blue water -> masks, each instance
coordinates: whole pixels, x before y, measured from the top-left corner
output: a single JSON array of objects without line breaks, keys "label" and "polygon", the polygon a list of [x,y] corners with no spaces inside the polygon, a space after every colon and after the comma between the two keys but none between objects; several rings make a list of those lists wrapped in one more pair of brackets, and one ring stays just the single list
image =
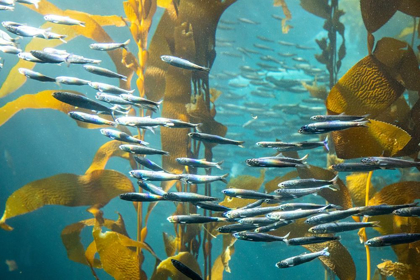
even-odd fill
[{"label": "blue water", "polygon": [[[23,110],[0,127],[0,185],[0,210],[4,209],[7,197],[27,183],[61,173],[84,174],[98,148],[109,140],[96,130],[82,129],[66,115],[56,110]],[[91,217],[84,207],[46,206],[38,210],[7,221],[15,229],[10,232],[0,230],[0,279],[88,279],[92,276],[89,267],[68,260],[60,235],[65,226]],[[216,38],[235,40],[234,48],[216,47],[218,54],[211,71],[212,76],[228,71],[239,73],[239,67],[245,65],[256,67],[260,55],[238,58],[221,55],[223,51],[238,52],[234,49],[239,46],[254,49],[253,44],[257,43],[276,48],[274,52],[258,50],[266,55],[272,55],[290,65],[297,63],[288,58],[281,58],[275,52],[293,52],[308,60],[312,66],[325,69],[313,56],[320,51],[314,40],[326,35],[322,28],[323,20],[304,11],[296,1],[286,1],[294,18],[289,22],[293,27],[288,34],[282,34],[280,21],[271,17],[272,13],[283,18],[282,8],[272,6],[272,1],[239,0],[223,13],[222,20],[237,21],[238,16],[262,23],[258,25],[236,23],[234,31],[217,30]],[[287,247],[283,244],[266,244],[238,241],[235,245],[235,252],[230,262],[232,273],[224,273],[224,279],[324,279],[324,270],[321,262],[317,260],[299,267],[281,270],[273,266],[277,261],[306,252],[302,247]],[[304,141],[314,137],[291,136],[306,120],[293,114],[281,114],[287,122],[280,118],[271,120],[282,132],[275,136],[265,137],[251,128],[242,128],[243,123],[251,119],[251,112],[237,116],[225,116],[218,114],[215,120],[228,124],[228,133],[241,133],[240,139],[246,141],[246,148],[218,146],[213,150],[215,161],[225,160],[223,171],[214,171],[215,174],[248,175],[259,176],[259,169],[247,167],[244,162],[246,158],[270,155],[270,151],[258,149],[253,144],[258,141],[280,139],[293,141]],[[362,23],[357,0],[343,2],[343,7],[347,13],[343,18],[346,28],[347,53],[340,71],[339,78],[360,59],[367,55],[366,32]],[[151,216],[147,241],[161,259],[166,258],[162,240],[162,231],[174,234],[173,226],[165,219],[175,211],[175,206],[169,203],[157,206]],[[216,103],[219,113],[226,102],[242,106],[245,101],[260,102],[262,108],[268,108],[275,104],[296,104],[309,97],[308,93],[295,93],[276,91],[274,100],[248,95],[252,87],[242,89],[231,88],[234,93],[247,95],[240,100],[225,99],[222,94]],[[103,15],[124,15],[121,1],[84,1],[80,0],[66,1],[50,1],[63,10],[68,9]],[[0,108],[20,96],[48,89],[61,90],[77,90],[93,98],[95,91],[87,86],[81,87],[40,83],[29,79],[18,91],[0,99]],[[76,65],[70,67],[44,64],[36,66],[34,70],[49,76],[72,76],[107,83],[117,82],[86,72]],[[128,233],[134,239],[136,235],[136,216],[131,204],[115,198],[103,209],[106,218],[117,219],[116,210],[124,217]],[[359,242],[357,232],[341,233],[343,243],[351,253],[357,268],[357,279],[364,279],[366,272],[365,248]],[[88,46],[93,41],[80,37],[58,47],[83,56],[103,60],[100,66],[115,69],[106,53],[91,51]],[[10,20],[38,27],[44,23],[41,15],[17,4],[14,12],[0,12],[0,20]],[[397,12],[392,21],[375,34],[379,38],[385,36],[396,37],[409,21],[409,17]],[[397,260],[391,248],[375,249],[371,250],[372,268],[384,259]],[[262,35],[275,41],[282,40],[316,48],[313,50],[301,50],[258,40],[255,35]],[[4,82],[10,70],[19,59],[13,55],[0,53],[6,65],[0,73],[0,85]],[[127,28],[105,27],[114,41],[122,42],[132,36]],[[105,167],[128,175],[130,164],[119,158],[112,158]],[[326,152],[312,150],[307,162],[319,166],[326,167]],[[281,74],[282,78],[312,81],[313,77],[298,70]],[[399,181],[398,171],[379,171],[374,175],[390,183]],[[153,271],[154,259],[148,252],[143,267],[149,277]],[[291,171],[269,169],[266,174],[266,181]],[[229,79],[210,79],[210,85],[217,87],[228,86]],[[213,262],[221,249],[221,235],[213,243]],[[91,229],[84,229],[82,236],[83,243],[86,247],[91,241]],[[9,272],[5,260],[16,260],[18,267],[16,271]],[[159,136],[147,132],[145,141],[159,143]],[[213,183],[214,195],[223,198],[218,191],[224,188],[223,183]],[[113,279],[102,270],[95,270],[100,279]],[[324,203],[321,197],[310,197],[309,202]],[[30,38],[20,39],[22,49],[29,42]],[[136,55],[136,46],[132,41],[128,48]],[[367,229],[368,236],[378,235],[375,231]],[[198,260],[203,270],[203,257],[201,253]],[[156,20],[163,12],[160,8],[156,15]],[[160,164],[160,158],[153,155],[153,159]],[[5,150],[9,155],[6,162]],[[345,175],[340,175],[341,179],[345,180]],[[321,104],[306,106],[324,106]]]}]

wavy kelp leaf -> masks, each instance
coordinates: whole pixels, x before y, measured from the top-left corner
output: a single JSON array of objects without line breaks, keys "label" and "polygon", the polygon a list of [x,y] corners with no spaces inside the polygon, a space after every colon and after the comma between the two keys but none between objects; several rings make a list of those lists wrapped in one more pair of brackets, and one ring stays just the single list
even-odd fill
[{"label": "wavy kelp leaf", "polygon": [[393,77],[396,80],[410,90],[420,90],[420,71],[418,67],[418,63],[414,51],[408,43],[394,39],[394,38],[385,37],[378,41],[375,49],[373,53],[378,60],[386,66],[387,70]]},{"label": "wavy kelp leaf", "polygon": [[[366,186],[368,175],[367,173],[353,173],[353,174],[346,176],[346,185],[351,195],[351,196],[354,206],[365,206]],[[374,187],[370,183],[369,188],[369,198],[372,198],[376,191]]]},{"label": "wavy kelp leaf", "polygon": [[372,118],[387,108],[399,98],[404,91],[404,87],[394,79],[387,71],[384,65],[377,60],[374,56],[367,56],[354,65],[338,82],[331,90],[327,98],[326,105],[330,114],[338,114],[342,113],[360,115],[369,114]]},{"label": "wavy kelp leaf", "polygon": [[398,10],[408,15],[415,17],[420,17],[420,2],[416,0],[401,0],[401,2],[398,8]]},{"label": "wavy kelp leaf", "polygon": [[337,156],[344,159],[371,156],[377,156],[381,155],[388,156],[393,156],[399,152],[408,144],[412,137],[404,130],[396,126],[387,123],[374,120],[370,120],[370,123],[367,124],[367,128],[354,128],[347,130],[332,133],[332,137],[335,147]]},{"label": "wavy kelp leaf", "polygon": [[267,193],[271,193],[275,191],[274,190],[278,189],[278,184],[285,181],[293,179],[299,176],[297,171],[292,171],[280,177],[276,177],[265,184],[265,190]]},{"label": "wavy kelp leaf", "polygon": [[169,233],[163,232],[163,237],[165,249],[165,251],[168,257],[171,257],[175,255],[177,248],[179,248],[179,243],[180,241],[178,237],[167,234]]},{"label": "wavy kelp leaf", "polygon": [[231,273],[230,267],[229,266],[229,262],[235,250],[234,245],[235,241],[236,243],[236,238],[235,238],[231,235],[224,235],[223,238],[223,243],[222,252],[216,259],[213,264],[212,269],[211,278],[215,280],[222,280],[223,278],[223,272],[225,271],[229,273]]},{"label": "wavy kelp leaf", "polygon": [[[93,267],[98,268],[102,268],[100,260],[94,258],[96,251],[96,245],[94,250],[91,246],[91,248],[85,250],[81,241],[80,232],[87,226],[94,226],[96,219],[88,219],[70,225],[65,227],[61,233],[62,241],[67,251],[68,258],[73,261],[81,263],[87,265],[90,263]],[[103,224],[106,228],[124,235],[128,237],[127,230],[126,232],[124,221],[121,215],[117,213],[119,217],[116,221],[105,219]],[[90,256],[88,261],[87,255]]]},{"label": "wavy kelp leaf", "polygon": [[16,216],[31,212],[46,205],[81,206],[90,206],[103,207],[113,198],[122,193],[131,192],[135,191],[130,179],[118,172],[111,170],[97,170],[85,175],[65,174],[60,174],[56,175],[29,183],[13,193],[6,201],[6,207],[3,216],[0,221],[0,226],[4,229],[10,230],[13,229],[5,224],[6,220]]},{"label": "wavy kelp leaf", "polygon": [[[1,126],[17,113],[22,110],[27,109],[52,109],[60,111],[66,114],[71,111],[75,111],[75,107],[62,102],[54,98],[52,94],[56,90],[47,90],[32,94],[28,94],[24,95],[13,101],[7,103],[7,104],[0,108],[0,126]],[[84,128],[94,129],[109,126],[103,126],[76,121],[77,125]],[[89,110],[78,108],[77,110],[82,112],[91,113]],[[66,91],[76,94],[84,95],[78,92],[72,91]],[[109,116],[101,115],[101,117],[111,120]]]},{"label": "wavy kelp leaf", "polygon": [[397,262],[393,262],[389,260],[385,260],[384,262],[377,265],[377,267],[381,275],[389,277],[390,276],[396,277],[394,278],[396,279],[409,279],[409,271],[410,269],[408,265],[401,263]]},{"label": "wavy kelp leaf", "polygon": [[303,9],[304,9],[310,13],[322,18],[326,19],[330,18],[331,8],[328,4],[328,0],[301,0],[300,3]]},{"label": "wavy kelp leaf", "polygon": [[109,231],[102,233],[100,227],[94,226],[93,235],[96,245],[97,250],[101,260],[103,269],[109,274],[116,279],[140,279],[141,272],[139,265],[139,257],[136,251],[129,248],[136,248],[145,249],[152,253],[153,256],[158,260],[157,256],[149,246],[145,243],[132,240],[126,236],[113,231]]},{"label": "wavy kelp leaf", "polygon": [[187,266],[195,272],[201,276],[201,273],[199,265],[193,255],[187,252],[182,252],[177,255],[173,257],[168,258],[164,260],[158,265],[151,278],[151,280],[166,280],[169,276],[173,280],[180,280],[189,279],[185,275],[178,271],[172,264],[171,259],[177,260],[181,262]]},{"label": "wavy kelp leaf", "polygon": [[[337,184],[339,186],[339,190],[334,191],[330,189],[324,189],[317,194],[326,199],[330,203],[342,206],[345,209],[351,208],[352,204],[350,192],[341,179],[338,179]],[[336,175],[334,172],[318,167],[310,165],[310,166],[296,169],[300,178],[305,179],[313,178],[318,179],[325,180],[329,180],[333,179]]]},{"label": "wavy kelp leaf", "polygon": [[381,113],[382,114],[377,115],[376,120],[395,125],[407,131],[411,132],[412,128],[412,123],[411,116],[410,107],[404,97],[405,96],[401,96],[397,100]]},{"label": "wavy kelp leaf", "polygon": [[93,20],[97,22],[100,26],[110,26],[123,27],[127,26],[127,24],[125,20],[122,17],[114,15],[109,15],[105,16],[101,15],[90,15]]},{"label": "wavy kelp leaf", "polygon": [[[229,180],[228,184],[225,188],[236,188],[248,190],[258,191],[262,185],[264,181],[265,177],[265,170],[262,169],[260,172],[260,177],[256,177],[248,175],[240,175]],[[226,196],[224,200],[218,204],[231,208],[235,208],[242,207],[250,203],[255,202],[255,200],[251,199],[247,199],[233,198]]]},{"label": "wavy kelp leaf", "polygon": [[380,28],[395,14],[399,7],[401,0],[385,0],[381,1],[373,0],[361,0],[360,2],[363,21],[368,32],[372,33],[376,31]]},{"label": "wavy kelp leaf", "polygon": [[346,247],[339,242],[335,241],[330,241],[318,244],[304,245],[303,247],[307,249],[312,252],[320,251],[327,247],[328,247],[329,257],[321,257],[320,259],[324,265],[334,272],[340,280],[352,280],[356,279],[356,267],[352,258]]},{"label": "wavy kelp leaf", "polygon": [[108,161],[112,157],[120,157],[130,161],[131,168],[136,169],[136,162],[130,154],[119,149],[121,142],[113,140],[106,143],[100,147],[93,158],[92,163],[88,169],[85,173],[87,174],[95,170],[99,170],[104,169]]}]

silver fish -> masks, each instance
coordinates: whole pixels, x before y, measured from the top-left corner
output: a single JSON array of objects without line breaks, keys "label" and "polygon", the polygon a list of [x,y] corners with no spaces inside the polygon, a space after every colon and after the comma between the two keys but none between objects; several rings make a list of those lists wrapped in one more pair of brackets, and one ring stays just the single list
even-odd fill
[{"label": "silver fish", "polygon": [[188,60],[172,56],[166,55],[162,55],[161,58],[161,60],[173,66],[189,70],[193,70],[200,71],[209,72],[210,70],[209,68],[202,66],[196,64],[189,61]]},{"label": "silver fish", "polygon": [[150,144],[146,142],[129,135],[129,134],[117,130],[109,129],[101,129],[100,131],[102,135],[106,136],[114,140],[117,140],[125,142],[134,143],[142,145],[146,145]]},{"label": "silver fish", "polygon": [[130,43],[130,39],[129,39],[123,43],[94,43],[89,45],[90,48],[94,50],[105,51],[110,51],[115,50],[120,48],[124,48],[126,49],[128,44]]},{"label": "silver fish", "polygon": [[18,71],[21,74],[27,77],[28,78],[36,80],[43,82],[55,82],[56,80],[54,78],[46,76],[38,72],[33,71],[29,69],[23,68],[19,68]]},{"label": "silver fish", "polygon": [[72,111],[68,113],[69,116],[79,121],[95,124],[100,125],[105,125],[116,126],[118,125],[114,122],[107,120],[96,115],[93,115],[85,113]]},{"label": "silver fish", "polygon": [[81,21],[73,19],[69,17],[65,16],[61,16],[49,14],[47,15],[45,15],[44,18],[45,20],[53,23],[65,25],[78,25],[84,27],[85,27],[85,23]]},{"label": "silver fish", "polygon": [[136,90],[127,90],[111,85],[103,83],[95,82],[90,82],[88,85],[93,88],[101,92],[103,92],[115,94],[131,94]]},{"label": "silver fish", "polygon": [[219,222],[226,220],[224,218],[216,217],[201,216],[201,215],[196,214],[194,215],[176,215],[168,217],[167,220],[172,223],[191,224],[200,223]]},{"label": "silver fish", "polygon": [[153,194],[160,195],[158,196],[163,196],[168,192],[166,192],[161,188],[154,185],[150,183],[146,183],[140,180],[137,181],[137,182],[140,188],[141,188]]},{"label": "silver fish", "polygon": [[160,126],[164,126],[166,127],[173,126],[173,123],[167,121],[162,119],[156,119],[148,117],[121,117],[116,119],[116,123],[126,126],[139,127]]},{"label": "silver fish", "polygon": [[169,152],[148,147],[140,145],[136,145],[124,144],[122,145],[120,145],[119,148],[124,151],[134,154],[152,154],[169,155]]},{"label": "silver fish", "polygon": [[304,134],[319,134],[342,130],[357,127],[367,127],[367,123],[369,123],[369,121],[332,121],[328,122],[322,122],[312,123],[301,127],[298,131],[299,133]]},{"label": "silver fish", "polygon": [[183,174],[175,174],[167,173],[162,171],[158,172],[143,170],[133,170],[129,172],[130,176],[138,179],[154,181],[165,181],[176,180],[180,180],[183,178]]},{"label": "silver fish", "polygon": [[21,3],[27,4],[31,4],[35,6],[36,9],[40,8],[39,7],[39,2],[40,4],[41,0],[16,0],[16,2]]},{"label": "silver fish", "polygon": [[83,68],[89,72],[98,75],[113,78],[118,78],[122,80],[127,81],[127,77],[125,76],[112,71],[105,68],[100,67],[91,65],[84,65]]},{"label": "silver fish", "polygon": [[229,176],[228,172],[227,174],[222,175],[220,176],[202,175],[188,174],[184,174],[182,179],[181,180],[187,183],[194,184],[200,184],[213,182],[217,181],[221,181],[227,184],[227,182],[225,178]]},{"label": "silver fish", "polygon": [[291,211],[281,211],[269,213],[266,216],[267,218],[275,220],[294,220],[310,216],[319,213],[326,212],[328,206],[319,209],[301,210],[299,209]]},{"label": "silver fish", "polygon": [[182,202],[193,202],[210,201],[214,201],[218,200],[217,198],[188,192],[169,192],[163,196],[166,200]]},{"label": "silver fish", "polygon": [[308,231],[312,233],[322,234],[327,233],[334,233],[354,230],[366,227],[379,227],[379,222],[375,221],[377,222],[342,222],[328,223],[315,226],[310,228]]},{"label": "silver fish", "polygon": [[59,76],[55,78],[57,83],[59,84],[74,85],[82,86],[83,85],[88,85],[88,84],[90,81],[73,77],[61,76]]},{"label": "silver fish", "polygon": [[290,180],[279,183],[278,186],[280,188],[296,189],[297,188],[308,188],[319,187],[327,185],[335,185],[339,179],[338,175],[333,178],[334,179],[328,180],[321,180],[310,178],[312,179],[302,179]]},{"label": "silver fish", "polygon": [[163,196],[152,194],[144,193],[139,193],[133,192],[129,193],[119,194],[120,199],[129,201],[142,202],[149,202],[160,201],[165,200]]},{"label": "silver fish", "polygon": [[314,225],[319,224],[332,222],[346,218],[360,213],[362,209],[356,208],[350,208],[352,209],[341,210],[322,214],[311,217],[305,220],[305,223]]},{"label": "silver fish", "polygon": [[276,267],[279,268],[286,268],[296,266],[313,260],[322,256],[327,257],[330,255],[328,251],[328,247],[321,251],[312,253],[304,254],[299,255],[294,257],[288,258],[277,263],[276,262]]},{"label": "silver fish", "polygon": [[179,164],[194,167],[207,168],[211,168],[215,167],[221,170],[222,169],[220,165],[225,161],[215,162],[210,162],[205,160],[201,160],[189,158],[176,158],[176,160]]}]

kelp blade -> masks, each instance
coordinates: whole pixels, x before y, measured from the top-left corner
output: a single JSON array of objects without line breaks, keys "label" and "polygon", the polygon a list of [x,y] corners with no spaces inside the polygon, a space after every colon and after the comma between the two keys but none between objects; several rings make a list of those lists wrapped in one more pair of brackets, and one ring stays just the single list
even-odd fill
[{"label": "kelp blade", "polygon": [[0,221],[0,226],[4,229],[9,230],[13,229],[4,223],[7,219],[34,211],[46,205],[81,206],[92,206],[103,207],[113,198],[122,193],[129,192],[133,192],[134,188],[130,180],[124,175],[116,171],[110,170],[96,170],[86,175],[64,174],[60,174],[32,182],[24,186],[16,191],[8,198],[3,216]]}]

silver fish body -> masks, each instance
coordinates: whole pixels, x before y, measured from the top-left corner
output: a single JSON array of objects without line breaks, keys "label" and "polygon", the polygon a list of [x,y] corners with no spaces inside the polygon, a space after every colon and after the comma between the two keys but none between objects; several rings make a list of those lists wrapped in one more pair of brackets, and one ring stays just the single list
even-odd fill
[{"label": "silver fish body", "polygon": [[393,211],[393,214],[398,216],[409,217],[416,217],[420,216],[420,207],[407,207],[405,208],[401,208]]},{"label": "silver fish body", "polygon": [[146,183],[140,180],[137,181],[138,186],[144,190],[145,190],[153,194],[158,195],[163,197],[167,192],[166,192],[161,188],[150,183]]},{"label": "silver fish body", "polygon": [[160,126],[164,126],[166,127],[173,126],[173,124],[165,120],[152,118],[148,117],[121,117],[116,119],[117,123],[125,126],[140,127],[146,127],[151,126],[149,127]]},{"label": "silver fish body", "polygon": [[224,221],[224,219],[222,218],[217,217],[213,217],[197,215],[175,215],[167,218],[168,221],[172,223],[190,224],[201,223],[217,222]]},{"label": "silver fish body", "polygon": [[81,21],[73,19],[69,17],[65,16],[61,16],[49,14],[47,15],[45,15],[44,18],[45,20],[53,23],[65,25],[78,25],[84,27],[85,27],[85,23]]},{"label": "silver fish body", "polygon": [[169,152],[148,147],[140,145],[136,145],[124,144],[125,145],[120,145],[119,148],[124,151],[134,154],[147,154],[152,155],[156,154],[163,155],[169,155]]},{"label": "silver fish body", "polygon": [[55,82],[56,80],[54,78],[46,76],[38,72],[33,71],[29,69],[23,68],[19,68],[18,71],[21,74],[27,77],[28,78],[36,80],[43,82]]},{"label": "silver fish body", "polygon": [[122,141],[125,142],[138,144],[142,145],[146,145],[150,144],[146,142],[129,135],[129,134],[117,130],[109,129],[101,129],[100,131],[102,135],[106,136],[114,140]]},{"label": "silver fish body", "polygon": [[350,209],[342,210],[326,213],[321,214],[311,217],[306,220],[305,221],[306,224],[310,224],[314,225],[319,224],[333,222],[339,220],[344,219],[350,216],[352,216],[357,214],[362,210],[358,208],[352,208]]},{"label": "silver fish body", "polygon": [[166,200],[182,202],[193,202],[210,201],[214,201],[218,200],[217,198],[188,192],[169,192],[163,196]]},{"label": "silver fish body", "polygon": [[317,213],[321,213],[326,211],[326,207],[325,207],[318,209],[302,210],[296,209],[298,210],[288,211],[281,211],[269,213],[265,216],[268,218],[274,220],[294,220],[306,217],[317,214]]},{"label": "silver fish body", "polygon": [[80,112],[78,112],[72,111],[74,112],[69,112],[68,115],[74,119],[84,122],[89,123],[100,125],[105,125],[116,126],[116,123],[113,122],[100,117],[96,115],[88,114]]},{"label": "silver fish body", "polygon": [[229,219],[242,218],[251,217],[268,214],[269,213],[280,210],[280,206],[275,206],[277,207],[258,207],[247,209],[237,209],[233,210],[223,213],[223,216],[229,218]]},{"label": "silver fish body", "polygon": [[311,188],[324,186],[329,185],[335,185],[338,179],[338,175],[333,178],[334,179],[328,180],[321,180],[312,178],[310,179],[302,179],[290,180],[279,183],[278,186],[280,188],[296,189],[297,188]]},{"label": "silver fish body", "polygon": [[127,77],[118,73],[112,71],[108,69],[96,66],[90,65],[84,65],[83,68],[89,72],[98,75],[113,78],[117,78],[122,80],[127,81]]},{"label": "silver fish body", "polygon": [[188,174],[184,174],[186,175],[183,175],[182,181],[192,184],[201,184],[213,182],[217,181],[221,181],[227,184],[227,181],[224,179],[230,174],[225,174],[220,176],[202,175]]},{"label": "silver fish body", "polygon": [[259,192],[250,190],[239,189],[233,188],[228,189],[222,190],[222,194],[223,193],[227,196],[232,197],[236,197],[244,199],[275,199],[278,197],[277,196]]},{"label": "silver fish body", "polygon": [[260,233],[264,232],[268,232],[273,231],[279,228],[290,224],[294,222],[293,220],[279,220],[275,222],[264,226],[260,226],[253,231],[257,232],[261,232]]},{"label": "silver fish body", "polygon": [[405,244],[415,242],[420,240],[420,233],[400,233],[396,234],[384,235],[372,238],[366,241],[365,244],[366,245],[370,247],[374,247],[391,246],[401,244]]},{"label": "silver fish body", "polygon": [[129,201],[142,202],[149,202],[160,201],[165,200],[163,196],[152,194],[144,193],[139,193],[133,192],[129,193],[119,194],[120,199]]},{"label": "silver fish body", "polygon": [[109,93],[114,94],[131,94],[136,90],[127,90],[111,85],[103,83],[95,82],[90,82],[88,85],[93,88],[101,92]]},{"label": "silver fish body", "polygon": [[366,227],[377,227],[379,226],[377,222],[337,222],[335,223],[328,223],[319,225],[312,227],[308,230],[309,232],[319,234],[330,233],[334,233],[348,231],[354,230]]},{"label": "silver fish body", "polygon": [[322,122],[312,123],[301,127],[298,132],[302,134],[320,134],[347,129],[357,127],[367,127],[367,125],[366,124],[370,121],[331,121],[329,122]]},{"label": "silver fish body", "polygon": [[120,48],[124,48],[126,49],[128,44],[130,43],[130,39],[129,39],[123,43],[94,43],[89,45],[90,48],[94,50],[105,51],[110,51],[115,50]]},{"label": "silver fish body", "polygon": [[286,239],[289,234],[283,237],[276,236],[264,233],[249,232],[243,231],[241,232],[237,232],[233,234],[234,237],[240,240],[250,241],[257,242],[274,242],[278,241],[285,242]]},{"label": "silver fish body", "polygon": [[55,78],[57,83],[59,84],[74,85],[80,86],[87,85],[90,81],[74,77],[60,76],[59,76]]},{"label": "silver fish body", "polygon": [[133,170],[129,172],[130,176],[135,178],[144,180],[149,181],[164,181],[177,180],[181,180],[183,176],[184,175],[178,174],[174,174],[163,172],[159,172],[143,170]]},{"label": "silver fish body", "polygon": [[200,71],[209,72],[210,70],[209,68],[202,66],[196,64],[189,61],[188,60],[177,57],[166,55],[162,55],[161,58],[161,60],[171,65],[176,67],[185,69],[189,70],[193,70]]},{"label": "silver fish body", "polygon": [[304,254],[299,255],[294,257],[288,258],[277,263],[276,262],[276,267],[279,268],[286,268],[296,266],[313,260],[323,256],[327,257],[330,255],[328,251],[328,247],[321,251],[312,253]]},{"label": "silver fish body", "polygon": [[135,156],[134,158],[137,163],[145,167],[154,171],[163,171],[167,172],[162,167],[149,159],[145,157]]},{"label": "silver fish body", "polygon": [[205,160],[201,160],[189,158],[177,158],[176,160],[179,164],[193,167],[206,168],[211,168],[215,167],[219,169],[222,169],[220,165],[224,162],[223,161],[219,162],[210,162]]}]

